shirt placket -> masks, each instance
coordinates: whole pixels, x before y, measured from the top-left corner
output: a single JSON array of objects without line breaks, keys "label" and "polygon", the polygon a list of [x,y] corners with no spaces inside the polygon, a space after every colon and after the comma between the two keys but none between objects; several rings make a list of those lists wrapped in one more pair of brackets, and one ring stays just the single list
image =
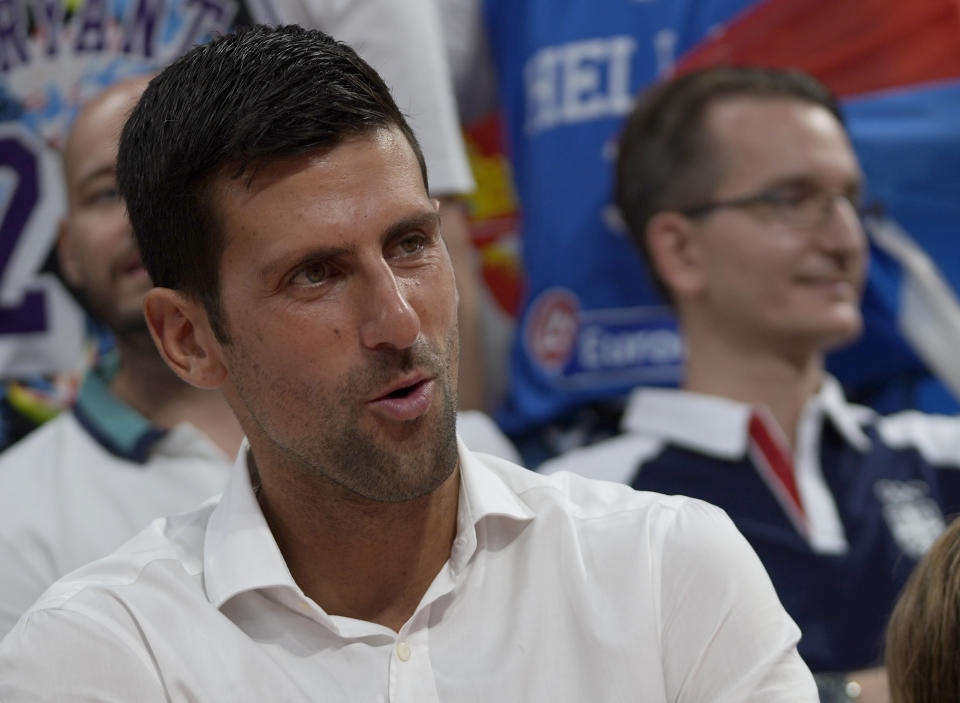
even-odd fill
[{"label": "shirt placket", "polygon": [[396,639],[390,659],[389,698],[390,703],[440,703],[429,651],[429,629],[427,625],[429,621],[430,605],[420,610],[400,631]]},{"label": "shirt placket", "polygon": [[814,552],[824,554],[844,554],[848,548],[845,533],[835,499],[825,479],[820,461],[821,447],[824,426],[827,419],[818,399],[814,398],[804,409],[797,430],[796,469],[797,486],[807,508],[808,523],[810,527],[809,541]]},{"label": "shirt placket", "polygon": [[765,409],[757,408],[751,413],[748,425],[749,449],[755,467],[797,531],[805,539],[809,539],[809,525],[804,505],[797,486],[794,462],[788,446],[775,421]]},{"label": "shirt placket", "polygon": [[440,703],[429,648],[430,616],[433,605],[439,600],[451,596],[464,564],[477,544],[470,524],[470,531],[467,536],[461,531],[454,543],[450,559],[439,572],[429,588],[416,612],[400,630],[394,644],[390,659],[389,682],[389,703]]}]

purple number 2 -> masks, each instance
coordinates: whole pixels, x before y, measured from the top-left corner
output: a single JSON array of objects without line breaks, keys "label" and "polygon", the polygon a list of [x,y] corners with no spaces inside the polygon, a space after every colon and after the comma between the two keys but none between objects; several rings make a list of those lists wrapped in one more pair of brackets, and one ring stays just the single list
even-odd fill
[{"label": "purple number 2", "polygon": [[[16,245],[27,230],[28,221],[39,200],[39,177],[37,156],[16,138],[6,137],[0,139],[0,168],[11,168],[18,177],[5,211],[0,214],[0,281],[4,277],[11,262]],[[46,309],[43,292],[27,291],[18,304],[10,306],[0,305],[0,335],[44,332],[47,328]]]}]

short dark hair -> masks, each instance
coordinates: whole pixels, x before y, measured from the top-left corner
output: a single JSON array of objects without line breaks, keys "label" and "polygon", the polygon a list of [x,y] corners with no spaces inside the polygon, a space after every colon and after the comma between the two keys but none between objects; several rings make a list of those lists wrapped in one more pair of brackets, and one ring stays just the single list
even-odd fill
[{"label": "short dark hair", "polygon": [[843,125],[838,104],[828,89],[812,77],[802,72],[754,67],[723,66],[698,70],[653,86],[640,96],[621,133],[615,177],[615,197],[631,237],[645,259],[655,287],[669,302],[672,296],[650,260],[645,231],[651,219],[659,212],[690,207],[710,197],[720,177],[720,166],[703,127],[704,117],[710,107],[721,100],[733,98],[784,98],[802,101],[826,108]]},{"label": "short dark hair", "polygon": [[426,165],[419,144],[380,76],[348,46],[319,31],[293,26],[256,26],[220,37],[183,55],[151,81],[122,131],[117,164],[118,189],[125,200],[145,268],[156,285],[179,290],[202,302],[218,340],[229,342],[219,300],[219,265],[225,242],[210,196],[211,184],[218,177],[253,179],[262,166],[304,154],[334,148],[348,137],[385,127],[396,127],[404,134],[419,161],[425,189],[427,185]]}]

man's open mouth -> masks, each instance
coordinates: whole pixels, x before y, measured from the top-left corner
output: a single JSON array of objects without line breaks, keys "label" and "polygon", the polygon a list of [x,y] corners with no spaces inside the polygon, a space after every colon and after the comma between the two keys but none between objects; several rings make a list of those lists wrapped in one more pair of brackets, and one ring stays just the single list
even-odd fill
[{"label": "man's open mouth", "polygon": [[383,396],[385,398],[403,398],[407,397],[413,393],[424,384],[427,380],[422,380],[413,384],[399,388]]}]

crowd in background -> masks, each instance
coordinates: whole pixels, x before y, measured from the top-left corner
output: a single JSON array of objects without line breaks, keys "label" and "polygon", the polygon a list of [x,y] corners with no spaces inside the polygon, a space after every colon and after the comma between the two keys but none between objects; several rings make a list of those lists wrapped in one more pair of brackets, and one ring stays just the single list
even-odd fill
[{"label": "crowd in background", "polygon": [[798,650],[815,675],[822,700],[933,701],[957,698],[959,535],[951,521],[960,508],[960,423],[957,419],[960,255],[951,238],[960,214],[960,133],[952,116],[960,105],[960,8],[946,0],[926,0],[906,8],[883,0],[576,3],[446,0],[282,1],[219,6],[119,4],[111,18],[80,5],[63,14],[24,8],[3,21],[24,23],[2,36],[2,160],[18,178],[8,182],[0,247],[0,443],[0,636],[54,580],[117,547],[155,517],[188,509],[220,491],[244,435],[220,395],[180,382],[157,352],[140,308],[151,281],[142,267],[113,174],[121,126],[152,75],[194,43],[250,22],[318,27],[352,46],[380,72],[422,144],[431,197],[438,198],[444,235],[457,277],[460,347],[458,430],[466,445],[546,473],[568,470],[657,492],[693,496],[722,507],[759,556],[802,635]]}]

